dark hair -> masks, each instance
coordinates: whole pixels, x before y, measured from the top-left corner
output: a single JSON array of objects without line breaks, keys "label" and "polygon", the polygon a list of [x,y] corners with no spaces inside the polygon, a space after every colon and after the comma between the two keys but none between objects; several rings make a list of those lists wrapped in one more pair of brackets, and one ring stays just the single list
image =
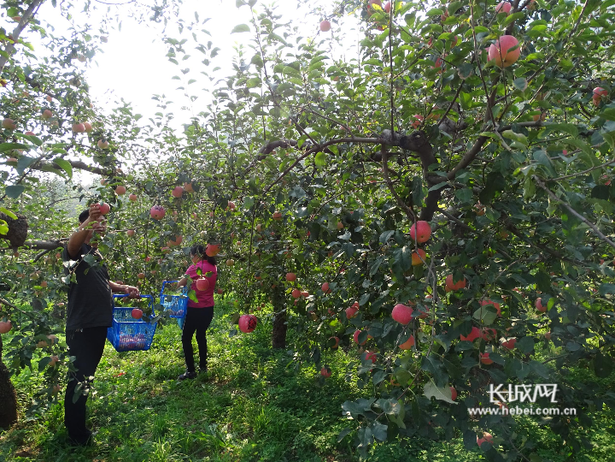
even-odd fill
[{"label": "dark hair", "polygon": [[79,218],[79,222],[80,224],[86,221],[89,217],[89,209],[87,209],[80,213]]},{"label": "dark hair", "polygon": [[213,257],[207,256],[205,246],[198,244],[199,245],[195,245],[190,248],[190,255],[193,255],[198,256],[204,260],[205,260],[216,267],[216,261],[215,257]]}]

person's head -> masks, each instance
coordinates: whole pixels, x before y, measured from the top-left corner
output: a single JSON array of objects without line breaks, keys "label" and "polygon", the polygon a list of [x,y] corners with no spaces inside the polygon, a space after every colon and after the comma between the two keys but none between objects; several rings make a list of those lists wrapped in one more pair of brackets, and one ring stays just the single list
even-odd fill
[{"label": "person's head", "polygon": [[189,253],[191,260],[195,261],[195,259],[199,259],[196,261],[205,260],[211,264],[215,266],[216,265],[216,261],[215,257],[210,257],[206,255],[206,248],[202,245],[198,244],[192,246]]},{"label": "person's head", "polygon": [[80,213],[79,218],[79,223],[81,224],[85,222],[89,217],[89,209],[87,209]]}]

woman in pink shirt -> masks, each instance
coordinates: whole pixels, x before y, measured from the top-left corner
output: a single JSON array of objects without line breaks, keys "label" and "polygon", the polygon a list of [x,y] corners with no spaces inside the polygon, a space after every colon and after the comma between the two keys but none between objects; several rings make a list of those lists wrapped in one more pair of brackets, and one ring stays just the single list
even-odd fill
[{"label": "woman in pink shirt", "polygon": [[[178,286],[185,286],[190,278],[191,282],[190,291],[194,291],[195,297],[189,297],[186,316],[183,327],[182,342],[187,370],[177,378],[181,380],[196,377],[192,339],[195,332],[199,353],[199,367],[201,372],[207,372],[207,345],[206,332],[213,318],[214,310],[214,293],[217,275],[216,261],[214,257],[208,257],[205,252],[205,247],[201,245],[196,245],[190,248],[190,257],[193,264],[187,269],[184,277],[179,281]],[[206,279],[207,283],[197,283],[200,279]],[[192,300],[196,297],[197,301]]]}]

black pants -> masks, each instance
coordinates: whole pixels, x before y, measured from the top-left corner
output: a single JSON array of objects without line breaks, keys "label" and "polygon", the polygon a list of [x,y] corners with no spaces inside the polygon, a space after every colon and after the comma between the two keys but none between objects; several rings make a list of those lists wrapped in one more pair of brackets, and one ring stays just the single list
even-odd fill
[{"label": "black pants", "polygon": [[213,306],[210,307],[198,308],[188,307],[186,317],[184,323],[182,337],[182,343],[184,352],[187,371],[191,372],[195,372],[194,355],[192,344],[192,337],[196,331],[196,338],[199,351],[199,366],[201,370],[207,370],[207,343],[206,332],[213,318]]},{"label": "black pants", "polygon": [[[87,395],[83,395],[84,388],[88,388],[103,354],[107,331],[106,327],[83,328],[83,331],[67,331],[66,338],[70,355],[76,358],[73,364],[77,371],[69,373],[69,379],[64,401],[65,415],[65,424],[70,438],[77,444],[86,444],[91,435],[91,431],[86,428],[86,407]],[[82,386],[75,397],[75,391],[80,382]]]}]

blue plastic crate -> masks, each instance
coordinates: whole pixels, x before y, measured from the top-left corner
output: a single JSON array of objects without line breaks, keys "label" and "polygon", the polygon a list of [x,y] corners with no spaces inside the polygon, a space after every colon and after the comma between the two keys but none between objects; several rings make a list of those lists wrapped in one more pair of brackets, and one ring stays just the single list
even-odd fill
[{"label": "blue plastic crate", "polygon": [[[157,327],[157,322],[151,323],[141,319],[134,319],[132,316],[133,307],[119,307],[115,306],[115,299],[129,296],[125,294],[123,295],[114,295],[113,324],[107,331],[107,338],[113,346],[119,352],[149,350]],[[154,316],[153,297],[148,295],[142,295],[141,298],[147,298],[150,309],[153,317]]]},{"label": "blue plastic crate", "polygon": [[162,288],[160,292],[160,303],[164,308],[164,310],[169,312],[170,317],[177,318],[179,322],[185,318],[187,309],[188,297],[188,287],[183,287],[180,294],[173,295],[171,294],[164,294],[165,285],[178,282],[177,280],[173,281],[163,281]]}]

